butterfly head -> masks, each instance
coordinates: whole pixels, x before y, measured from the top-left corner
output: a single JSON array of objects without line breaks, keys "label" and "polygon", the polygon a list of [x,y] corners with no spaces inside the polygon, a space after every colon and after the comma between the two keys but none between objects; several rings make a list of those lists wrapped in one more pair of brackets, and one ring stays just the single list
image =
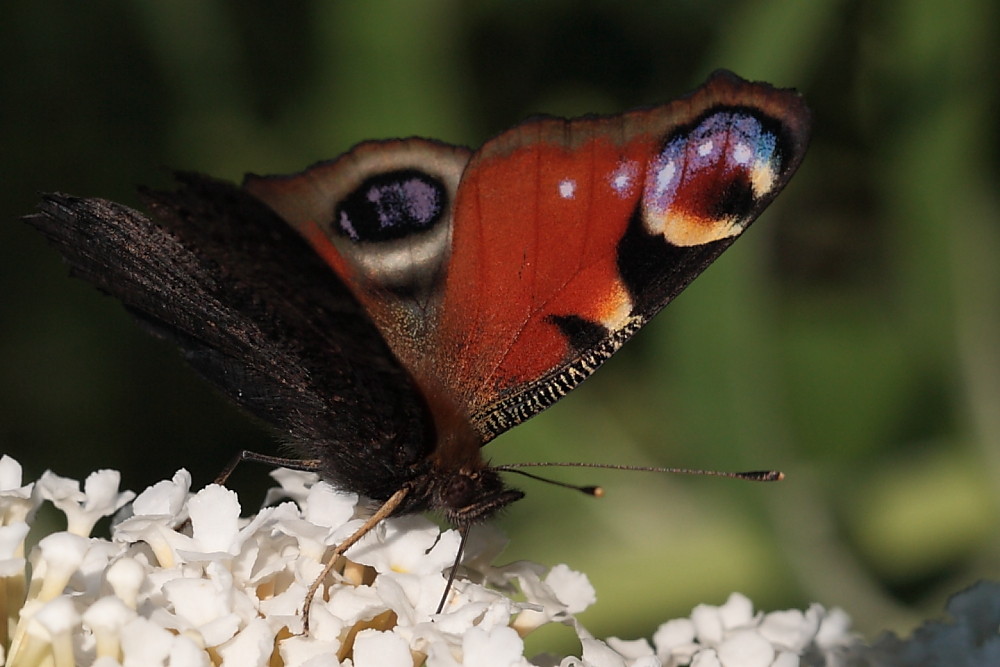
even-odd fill
[{"label": "butterfly head", "polygon": [[487,520],[502,508],[524,497],[524,492],[506,486],[496,471],[485,467],[473,470],[462,470],[437,477],[430,486],[430,503],[433,508],[439,510],[451,524],[457,528],[462,529]]}]

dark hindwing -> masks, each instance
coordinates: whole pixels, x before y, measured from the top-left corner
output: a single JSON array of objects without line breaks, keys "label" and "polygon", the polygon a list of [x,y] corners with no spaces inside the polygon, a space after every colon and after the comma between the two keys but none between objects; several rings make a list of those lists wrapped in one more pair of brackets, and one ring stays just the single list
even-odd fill
[{"label": "dark hindwing", "polygon": [[[178,344],[188,362],[241,406],[279,430],[300,456],[324,459],[323,474],[341,487],[383,500],[412,474],[410,466],[427,456],[432,429],[426,409],[406,370],[398,363],[365,312],[333,270],[274,212],[236,186],[195,174],[178,173],[179,188],[176,192],[141,192],[154,219],[114,202],[56,194],[45,196],[39,212],[26,220],[48,237],[71,265],[73,273],[118,299],[151,331]],[[356,448],[363,448],[367,456],[357,456]]]}]

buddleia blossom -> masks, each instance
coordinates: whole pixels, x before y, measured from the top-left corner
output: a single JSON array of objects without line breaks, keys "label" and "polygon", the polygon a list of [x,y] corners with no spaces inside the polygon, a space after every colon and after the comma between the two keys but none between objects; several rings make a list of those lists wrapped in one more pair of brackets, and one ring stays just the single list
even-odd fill
[{"label": "buddleia blossom", "polygon": [[[494,564],[506,541],[494,527],[476,527],[443,610],[437,613],[460,537],[421,516],[403,516],[382,522],[341,557],[312,602],[307,633],[301,609],[308,589],[322,572],[329,550],[355,531],[369,514],[371,505],[322,483],[312,474],[279,470],[264,509],[246,517],[235,493],[215,484],[193,491],[186,470],[135,495],[119,489],[119,475],[105,470],[90,476],[83,484],[47,472],[36,484],[22,484],[20,465],[6,456],[0,462],[0,611],[5,615],[0,630],[6,665],[67,667],[71,665],[123,666],[354,666],[502,667],[536,665],[605,667],[855,665],[921,664],[913,655],[962,655],[974,635],[979,658],[996,655],[998,621],[983,622],[984,610],[998,616],[1000,593],[995,586],[952,604],[956,624],[935,626],[912,640],[885,639],[870,648],[851,633],[846,613],[813,605],[804,611],[759,612],[747,598],[734,593],[722,606],[698,605],[688,617],[664,622],[650,639],[595,639],[576,618],[596,601],[588,577],[561,564],[551,568],[528,562]],[[580,643],[579,656],[524,656],[524,636],[552,622],[574,628]],[[25,558],[24,541],[36,508],[45,500],[65,512],[70,529],[43,536]],[[88,535],[97,519],[116,512],[110,539]],[[991,664],[946,660],[942,664]]]}]

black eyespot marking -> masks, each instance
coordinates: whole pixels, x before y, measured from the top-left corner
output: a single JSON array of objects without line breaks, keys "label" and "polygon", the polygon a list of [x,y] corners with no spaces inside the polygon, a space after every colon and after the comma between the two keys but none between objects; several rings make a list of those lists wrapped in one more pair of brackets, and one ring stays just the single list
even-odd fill
[{"label": "black eyespot marking", "polygon": [[340,234],[358,242],[380,242],[402,238],[410,234],[430,229],[442,218],[448,206],[448,195],[444,184],[437,179],[423,172],[413,169],[391,171],[369,177],[338,204],[334,212],[334,229]]},{"label": "black eyespot marking", "polygon": [[600,324],[576,315],[550,315],[545,319],[559,328],[561,333],[565,336],[574,350],[581,350],[588,349],[607,337],[610,333],[607,328]]},{"label": "black eyespot marking", "polygon": [[713,204],[708,207],[710,216],[715,220],[749,216],[752,211],[756,201],[749,175],[744,171],[735,170],[728,175],[728,180],[720,184]]}]

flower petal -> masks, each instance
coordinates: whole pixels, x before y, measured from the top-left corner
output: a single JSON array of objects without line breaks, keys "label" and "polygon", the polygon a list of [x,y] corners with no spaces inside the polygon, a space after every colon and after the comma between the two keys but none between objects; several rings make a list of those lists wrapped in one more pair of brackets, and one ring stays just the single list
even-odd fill
[{"label": "flower petal", "polygon": [[403,638],[391,632],[386,632],[370,629],[366,629],[358,633],[355,638],[353,652],[353,667],[412,667],[414,662],[407,643]]}]

